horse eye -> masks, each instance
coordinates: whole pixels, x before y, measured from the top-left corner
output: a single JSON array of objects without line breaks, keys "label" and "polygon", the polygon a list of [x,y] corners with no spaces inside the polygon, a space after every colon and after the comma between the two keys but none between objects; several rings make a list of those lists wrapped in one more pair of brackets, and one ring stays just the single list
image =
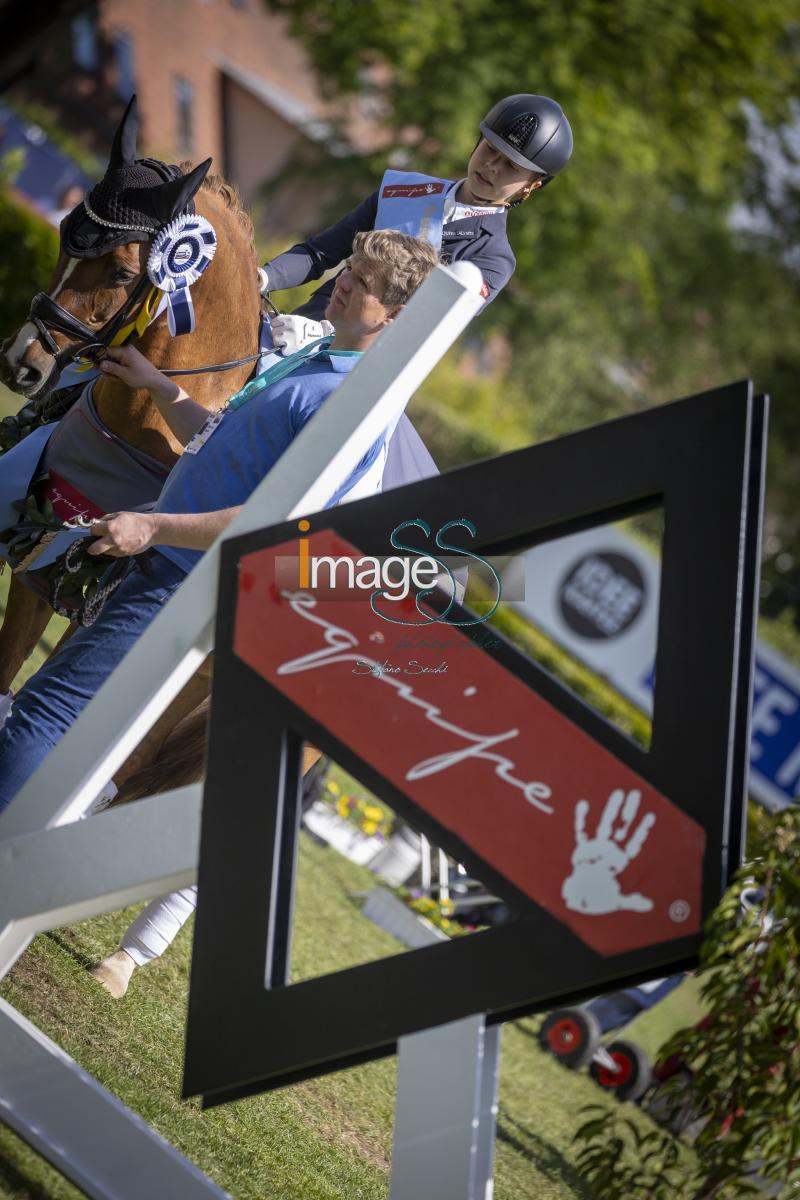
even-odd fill
[{"label": "horse eye", "polygon": [[124,284],[130,282],[135,277],[133,273],[127,269],[123,268],[117,268],[112,273],[112,282],[116,284]]}]

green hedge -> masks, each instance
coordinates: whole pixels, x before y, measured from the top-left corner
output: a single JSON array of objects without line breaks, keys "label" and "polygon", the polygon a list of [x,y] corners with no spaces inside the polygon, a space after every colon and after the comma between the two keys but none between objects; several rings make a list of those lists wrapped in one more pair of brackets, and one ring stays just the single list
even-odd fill
[{"label": "green hedge", "polygon": [[[504,603],[488,622],[506,638],[629,737],[645,747],[649,747],[651,735],[651,721],[645,714],[600,677],[574,659],[538,628]],[[467,595],[467,603],[480,616],[493,602],[489,587],[471,574]]]},{"label": "green hedge", "polygon": [[508,608],[497,613],[491,621],[506,637],[520,647],[531,658],[561,681],[577,695],[628,736],[645,747],[650,745],[651,723],[648,717],[597,676],[573,659],[537,628]]},{"label": "green hedge", "polygon": [[33,295],[40,290],[45,290],[54,268],[58,252],[59,240],[57,232],[45,221],[18,204],[3,185],[0,189],[0,336],[7,337],[25,321]]}]

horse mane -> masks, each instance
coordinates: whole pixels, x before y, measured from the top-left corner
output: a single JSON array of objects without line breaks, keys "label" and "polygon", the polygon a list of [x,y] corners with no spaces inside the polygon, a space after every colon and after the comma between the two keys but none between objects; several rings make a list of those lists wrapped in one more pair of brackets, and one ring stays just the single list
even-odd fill
[{"label": "horse mane", "polygon": [[208,698],[182,719],[168,735],[155,760],[132,774],[121,786],[113,804],[121,804],[165,791],[189,785],[200,781],[204,776],[206,739],[210,702]]},{"label": "horse mane", "polygon": [[[200,189],[219,197],[234,216],[244,233],[253,258],[257,258],[254,227],[251,217],[244,207],[240,194],[236,185],[225,179],[222,175],[209,173],[204,179]],[[183,174],[188,173],[195,164],[188,160],[180,163],[179,168]]]}]

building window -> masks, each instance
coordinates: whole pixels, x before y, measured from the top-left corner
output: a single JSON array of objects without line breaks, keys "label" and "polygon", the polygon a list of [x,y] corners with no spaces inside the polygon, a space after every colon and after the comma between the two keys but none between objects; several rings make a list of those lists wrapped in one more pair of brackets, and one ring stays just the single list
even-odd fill
[{"label": "building window", "polygon": [[116,77],[116,88],[118,96],[125,101],[129,100],[132,94],[136,91],[133,43],[130,35],[124,32],[116,33],[113,40]]},{"label": "building window", "polygon": [[74,61],[78,67],[87,72],[92,72],[96,70],[98,65],[98,57],[97,36],[95,23],[92,17],[86,14],[75,16],[71,22],[72,51]]},{"label": "building window", "polygon": [[372,65],[359,68],[357,75],[359,90],[359,106],[361,115],[365,120],[374,121],[381,121],[385,116],[385,103],[382,92],[377,83],[375,69]]},{"label": "building window", "polygon": [[178,76],[175,81],[175,91],[177,110],[177,143],[179,156],[190,157],[193,153],[193,98],[194,90],[192,84],[184,78]]}]

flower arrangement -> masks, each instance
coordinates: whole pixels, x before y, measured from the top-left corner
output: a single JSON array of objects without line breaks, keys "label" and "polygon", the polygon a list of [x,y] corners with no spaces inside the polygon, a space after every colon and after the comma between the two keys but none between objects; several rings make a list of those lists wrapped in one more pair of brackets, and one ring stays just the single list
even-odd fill
[{"label": "flower arrangement", "polygon": [[413,889],[397,888],[396,893],[412,910],[451,937],[456,937],[472,932],[472,929],[466,927],[458,921],[452,919],[455,910],[453,904],[449,901],[437,901],[419,889]]},{"label": "flower arrangement", "polygon": [[394,815],[391,810],[371,796],[360,796],[344,789],[340,783],[329,775],[322,798],[340,817],[350,822],[366,835],[385,840],[391,835],[394,823]]},{"label": "flower arrangement", "polygon": [[[332,812],[366,836],[383,841],[390,837],[394,829],[395,815],[387,806],[367,792],[359,792],[359,784],[337,766],[331,766],[325,778],[324,789],[320,798]],[[456,937],[473,932],[481,926],[454,919],[455,905],[450,901],[437,901],[420,888],[412,889],[397,887],[393,894],[415,913],[450,937]]]}]

